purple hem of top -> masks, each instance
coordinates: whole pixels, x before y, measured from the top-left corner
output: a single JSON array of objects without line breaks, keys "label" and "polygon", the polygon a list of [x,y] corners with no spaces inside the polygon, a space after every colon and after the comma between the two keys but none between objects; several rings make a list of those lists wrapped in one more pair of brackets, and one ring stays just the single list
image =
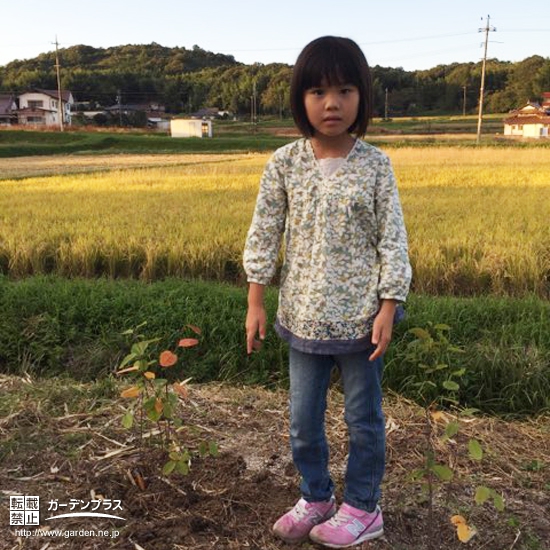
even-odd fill
[{"label": "purple hem of top", "polygon": [[[300,338],[294,334],[281,324],[277,316],[274,327],[277,334],[293,348],[304,353],[323,355],[353,353],[364,351],[376,347],[372,344],[370,333],[363,337],[357,339],[343,340],[317,340]],[[398,306],[395,313],[394,324],[398,323],[405,318],[405,312],[402,306]]]}]

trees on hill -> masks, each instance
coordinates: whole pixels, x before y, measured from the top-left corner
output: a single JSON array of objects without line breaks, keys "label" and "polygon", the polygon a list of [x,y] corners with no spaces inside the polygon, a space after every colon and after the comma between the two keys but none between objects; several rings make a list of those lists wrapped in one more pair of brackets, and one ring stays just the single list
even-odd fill
[{"label": "trees on hill", "polygon": [[[255,92],[259,114],[289,115],[289,87],[291,67],[284,64],[262,64],[246,65],[239,63],[232,56],[208,52],[195,45],[192,49],[164,47],[153,43],[149,45],[129,45],[102,49],[82,45],[60,50],[63,88],[71,90],[78,101],[87,101],[97,105],[108,106],[120,101],[127,104],[153,101],[165,105],[168,113],[192,112],[206,106],[213,106],[242,115],[249,114]],[[387,109],[390,116],[476,112],[481,75],[480,63],[454,63],[420,71],[406,71],[401,68],[373,67],[375,114],[383,117]],[[543,91],[550,91],[550,58],[533,56],[518,63],[488,59],[485,88],[486,112],[504,112],[541,97]],[[55,59],[54,53],[47,53],[30,60],[13,62],[0,68],[0,91],[17,93],[33,88],[56,88]]]}]

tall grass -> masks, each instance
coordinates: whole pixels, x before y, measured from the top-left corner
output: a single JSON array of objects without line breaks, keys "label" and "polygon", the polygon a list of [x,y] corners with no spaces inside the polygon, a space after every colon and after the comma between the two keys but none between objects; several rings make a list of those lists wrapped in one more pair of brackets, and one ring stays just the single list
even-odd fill
[{"label": "tall grass", "polygon": [[[287,348],[271,329],[276,307],[276,289],[270,287],[265,295],[270,326],[262,351],[248,357],[245,350],[244,325],[246,310],[246,289],[232,285],[172,279],[150,283],[135,281],[89,280],[39,276],[17,281],[0,276],[0,372],[27,373],[50,376],[64,374],[80,380],[94,379],[111,373],[128,350],[128,342],[120,333],[148,321],[141,330],[145,338],[161,337],[157,351],[171,347],[185,333],[183,327],[190,323],[201,327],[200,347],[191,349],[174,375],[181,378],[193,377],[195,382],[218,380],[278,386],[287,382]],[[408,301],[406,320],[396,326],[394,340],[387,355],[384,382],[385,387],[413,399],[417,397],[415,382],[422,380],[423,372],[406,351],[410,339],[407,329],[433,322],[446,323],[452,327],[450,335],[452,343],[463,348],[466,353],[456,356],[453,368],[465,368],[460,397],[462,404],[501,414],[532,414],[550,410],[550,304],[540,299],[426,297],[413,294]]]},{"label": "tall grass", "polygon": [[[0,272],[17,278],[35,274],[53,273],[66,276],[156,279],[172,276],[232,281],[242,280],[241,255],[266,155],[251,155],[224,162],[209,157],[190,165],[114,170],[108,172],[8,179],[0,182]],[[428,294],[476,295],[485,294],[523,296],[531,294],[550,297],[550,159],[541,149],[436,147],[388,149],[397,173],[409,236],[415,291]],[[72,170],[79,160],[66,157],[67,170]]]}]

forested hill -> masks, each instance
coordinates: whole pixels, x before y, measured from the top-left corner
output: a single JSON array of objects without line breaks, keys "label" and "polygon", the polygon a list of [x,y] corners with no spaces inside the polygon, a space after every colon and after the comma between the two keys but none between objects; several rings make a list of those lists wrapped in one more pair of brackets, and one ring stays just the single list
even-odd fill
[{"label": "forested hill", "polygon": [[[253,94],[255,89],[259,114],[288,114],[291,66],[284,64],[261,64],[245,65],[236,61],[233,56],[206,51],[198,46],[188,49],[180,47],[169,48],[154,43],[147,45],[126,45],[104,49],[81,45],[59,50],[62,87],[72,91],[76,101],[91,102],[91,106],[110,106],[120,97],[122,104],[156,102],[165,106],[168,112],[177,113],[194,111],[202,107],[212,106],[239,114],[249,113]],[[477,106],[481,75],[481,62],[441,65],[424,71],[406,71],[401,68],[373,67],[375,112],[379,117],[385,114],[387,93],[388,115],[456,114],[464,112],[475,113]],[[486,112],[505,112],[541,98],[542,92],[550,90],[550,59],[536,55],[519,62],[488,60],[485,86]],[[50,52],[29,60],[12,62],[0,68],[0,93],[17,93],[34,88],[56,89],[55,52]]]},{"label": "forested hill", "polygon": [[[96,48],[84,45],[79,45],[59,50],[60,60],[63,69],[70,71],[81,70],[88,70],[103,73],[115,71],[155,74],[170,76],[212,67],[231,66],[237,64],[233,56],[206,51],[197,46],[190,50],[183,47],[168,48],[155,43],[147,45],[125,45],[107,48]],[[14,61],[5,66],[0,68],[6,77],[10,79],[16,78],[15,85],[22,84],[17,78],[25,77],[25,73],[39,72],[43,74],[51,72],[52,68],[55,64],[55,52],[40,54],[37,58],[21,61]]]}]

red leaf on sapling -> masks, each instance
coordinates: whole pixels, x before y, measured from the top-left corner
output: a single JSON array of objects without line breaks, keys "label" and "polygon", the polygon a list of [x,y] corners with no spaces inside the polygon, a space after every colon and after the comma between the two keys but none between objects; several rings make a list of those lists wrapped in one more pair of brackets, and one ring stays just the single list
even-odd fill
[{"label": "red leaf on sapling", "polygon": [[179,341],[178,345],[179,347],[188,348],[193,347],[199,344],[199,340],[194,338],[184,338]]},{"label": "red leaf on sapling", "polygon": [[160,366],[165,368],[170,367],[176,364],[178,360],[178,356],[172,352],[168,350],[165,350],[160,354],[159,361]]}]

